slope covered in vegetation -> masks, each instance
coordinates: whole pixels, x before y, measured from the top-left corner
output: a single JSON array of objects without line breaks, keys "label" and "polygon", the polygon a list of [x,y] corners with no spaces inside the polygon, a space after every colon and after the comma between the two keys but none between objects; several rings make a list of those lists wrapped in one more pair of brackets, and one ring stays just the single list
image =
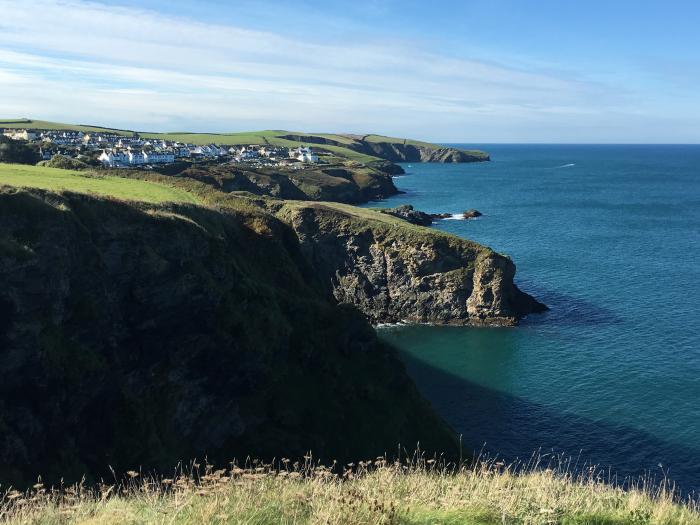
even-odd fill
[{"label": "slope covered in vegetation", "polygon": [[453,435],[420,397],[393,351],[379,342],[373,329],[355,308],[334,304],[302,253],[292,229],[270,215],[254,208],[228,206],[225,213],[187,204],[124,203],[81,194],[0,188],[0,349],[0,484],[29,484],[39,475],[53,482],[108,475],[110,466],[119,472],[136,467],[166,469],[179,459],[208,456],[212,462],[225,462],[233,455],[301,455],[310,448],[327,460],[382,453],[399,443],[421,443],[434,450],[455,451]]}]

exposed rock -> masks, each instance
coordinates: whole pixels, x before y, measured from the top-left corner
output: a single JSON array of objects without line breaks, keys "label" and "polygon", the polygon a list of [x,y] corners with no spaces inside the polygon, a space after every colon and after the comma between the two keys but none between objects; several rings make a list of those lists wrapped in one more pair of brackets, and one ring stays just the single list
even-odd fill
[{"label": "exposed rock", "polygon": [[411,229],[392,218],[374,220],[325,204],[294,205],[290,203],[281,207],[277,215],[292,225],[298,236],[303,249],[318,275],[338,301],[356,306],[374,323],[390,323],[399,321],[483,325],[515,325],[524,315],[545,310],[545,306],[517,288],[513,281],[515,266],[510,259],[478,244],[430,229]]},{"label": "exposed rock", "polygon": [[384,142],[359,142],[346,146],[359,152],[376,156],[394,162],[426,162],[457,163],[478,162],[491,160],[488,155],[479,151],[467,151],[454,148],[437,148],[429,146]]},{"label": "exposed rock", "polygon": [[383,172],[393,176],[396,175],[401,175],[405,174],[405,170],[399,165],[389,161],[380,161],[369,164],[370,166]]},{"label": "exposed rock", "polygon": [[479,217],[483,215],[482,213],[475,209],[470,209],[462,213],[463,217],[463,218],[468,219],[475,218]]},{"label": "exposed rock", "polygon": [[284,199],[303,200],[319,200],[350,203],[361,203],[376,199],[381,199],[399,193],[388,173],[372,166],[356,165],[327,167],[320,165],[298,170],[284,170],[273,168],[257,168],[227,165],[192,167],[178,173],[179,177],[190,178],[207,184],[217,190],[225,192],[241,191]]},{"label": "exposed rock", "polygon": [[433,221],[433,217],[429,214],[415,210],[412,205],[402,205],[395,208],[381,210],[382,212],[399,218],[405,220],[410,223],[421,226],[430,226]]},{"label": "exposed rock", "polygon": [[451,218],[452,216],[452,214],[448,213],[435,213],[430,216],[434,219],[442,219]]}]

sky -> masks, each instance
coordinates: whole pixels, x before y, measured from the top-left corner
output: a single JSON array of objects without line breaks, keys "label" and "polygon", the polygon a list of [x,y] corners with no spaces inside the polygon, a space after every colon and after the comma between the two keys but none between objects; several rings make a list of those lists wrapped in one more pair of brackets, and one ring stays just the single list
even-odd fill
[{"label": "sky", "polygon": [[97,1],[63,0],[0,0],[0,118],[22,117],[150,131],[228,132],[263,129],[283,129],[311,132],[374,133],[442,142],[491,143],[501,142],[588,143],[700,143],[700,2],[693,0],[586,0],[491,0],[433,1],[391,0],[322,1],[127,0]]}]

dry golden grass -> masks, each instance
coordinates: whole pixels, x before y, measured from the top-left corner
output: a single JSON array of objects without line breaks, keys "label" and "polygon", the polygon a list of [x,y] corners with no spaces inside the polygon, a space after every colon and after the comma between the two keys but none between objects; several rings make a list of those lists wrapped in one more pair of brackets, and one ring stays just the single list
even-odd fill
[{"label": "dry golden grass", "polygon": [[473,468],[453,468],[422,458],[406,463],[388,463],[384,458],[332,468],[316,465],[309,458],[302,464],[283,460],[270,464],[255,462],[216,471],[210,466],[190,468],[171,479],[150,477],[132,471],[125,481],[117,485],[103,485],[89,489],[80,485],[61,490],[48,490],[39,483],[29,492],[7,491],[0,501],[0,524],[204,524],[419,524],[535,524],[608,525],[627,524],[700,525],[699,504],[690,500],[681,503],[667,487],[653,489],[643,484],[625,491],[605,483],[596,472],[575,476],[564,471],[536,468],[524,470],[485,460]]}]

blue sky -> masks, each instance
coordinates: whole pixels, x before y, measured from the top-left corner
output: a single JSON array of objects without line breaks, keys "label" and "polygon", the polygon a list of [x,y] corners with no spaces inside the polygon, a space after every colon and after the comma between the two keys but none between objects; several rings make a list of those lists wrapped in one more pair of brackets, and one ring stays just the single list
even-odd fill
[{"label": "blue sky", "polygon": [[270,128],[306,131],[369,132],[449,142],[503,142],[700,143],[700,1],[618,1],[480,0],[418,2],[386,0],[343,2],[307,0],[284,2],[159,0],[92,2],[74,0],[0,1],[0,117],[29,117],[148,130],[233,131]]}]

